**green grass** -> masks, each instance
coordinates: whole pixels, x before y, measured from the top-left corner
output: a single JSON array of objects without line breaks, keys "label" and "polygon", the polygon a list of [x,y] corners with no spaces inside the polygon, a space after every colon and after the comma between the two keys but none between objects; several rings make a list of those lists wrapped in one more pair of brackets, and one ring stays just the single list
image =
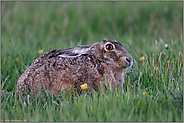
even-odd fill
[{"label": "green grass", "polygon": [[[152,121],[157,122],[162,121],[179,122],[183,122],[183,42],[182,31],[183,23],[182,10],[183,2],[1,2],[1,81],[1,121],[55,121],[59,122],[64,121],[115,121],[128,121]],[[33,61],[33,60],[41,55],[38,51],[42,49],[47,52],[51,49],[60,49],[82,45],[89,45],[104,39],[119,40],[127,50],[132,54],[134,61],[132,68],[126,70],[125,79],[125,83],[123,89],[112,90],[108,91],[106,90],[99,94],[95,92],[84,93],[80,96],[76,95],[73,100],[64,93],[58,98],[51,96],[40,97],[36,102],[32,97],[27,106],[24,105],[24,98],[18,102],[15,97],[16,85],[18,78]],[[144,57],[144,61],[139,61],[139,57]],[[164,44],[168,44],[168,49],[165,48]],[[18,61],[15,60],[19,57]]]}]

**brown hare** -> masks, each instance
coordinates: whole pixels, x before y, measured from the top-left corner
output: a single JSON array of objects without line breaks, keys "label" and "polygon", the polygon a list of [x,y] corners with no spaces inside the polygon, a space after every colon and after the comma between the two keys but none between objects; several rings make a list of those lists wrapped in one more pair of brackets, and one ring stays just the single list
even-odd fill
[{"label": "brown hare", "polygon": [[52,94],[60,93],[63,89],[65,93],[70,89],[72,84],[79,94],[83,91],[80,85],[87,83],[88,87],[94,89],[96,92],[101,86],[101,82],[106,82],[110,83],[113,88],[118,84],[123,85],[123,75],[124,69],[132,65],[133,63],[133,59],[131,55],[127,51],[118,41],[113,40],[103,40],[100,42],[95,43],[92,45],[85,45],[66,49],[52,50],[48,51],[50,52],[45,52],[42,56],[38,57],[25,71],[18,80],[17,85],[17,96],[21,93],[24,95],[29,94],[33,92],[37,97],[41,89],[48,93]]}]

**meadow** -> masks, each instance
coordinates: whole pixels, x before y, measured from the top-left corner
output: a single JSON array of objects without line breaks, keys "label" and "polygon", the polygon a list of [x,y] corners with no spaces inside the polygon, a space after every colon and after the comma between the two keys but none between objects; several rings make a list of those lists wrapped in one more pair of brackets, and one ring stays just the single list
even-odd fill
[{"label": "meadow", "polygon": [[[2,1],[1,4],[1,122],[12,121],[28,121],[37,122],[41,121],[50,122],[74,121],[79,122],[85,121],[98,122],[98,121],[105,122],[124,122],[135,121],[158,122],[162,121],[167,122],[183,122],[183,30],[183,1],[163,2],[127,2],[123,1],[111,2],[19,2]],[[82,45],[90,45],[103,39],[118,40],[128,51],[133,56],[134,60],[133,66],[126,70],[124,88],[105,90],[100,93],[94,92],[86,92],[80,96],[76,94],[73,100],[65,93],[61,93],[59,98],[50,95],[40,96],[38,100],[30,99],[26,106],[24,97],[17,102],[15,93],[17,81],[20,76],[31,63],[44,52],[54,49],[62,49]]]}]

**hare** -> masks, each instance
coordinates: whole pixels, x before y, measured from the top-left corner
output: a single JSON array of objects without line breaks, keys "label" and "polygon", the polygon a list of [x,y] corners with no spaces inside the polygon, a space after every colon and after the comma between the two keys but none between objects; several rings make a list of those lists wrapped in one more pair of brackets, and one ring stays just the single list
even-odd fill
[{"label": "hare", "polygon": [[42,56],[38,57],[25,71],[20,77],[17,82],[17,94],[18,96],[21,92],[23,95],[30,94],[32,91],[37,97],[41,89],[50,94],[56,93],[60,93],[62,91],[66,92],[73,86],[79,94],[83,91],[80,85],[86,83],[88,86],[96,91],[101,87],[101,82],[109,82],[114,88],[118,84],[123,85],[123,73],[125,68],[132,66],[133,62],[132,55],[128,53],[126,49],[118,41],[112,40],[102,40],[101,42],[97,42],[92,45],[84,45],[66,49],[50,50],[49,52],[45,52]]}]

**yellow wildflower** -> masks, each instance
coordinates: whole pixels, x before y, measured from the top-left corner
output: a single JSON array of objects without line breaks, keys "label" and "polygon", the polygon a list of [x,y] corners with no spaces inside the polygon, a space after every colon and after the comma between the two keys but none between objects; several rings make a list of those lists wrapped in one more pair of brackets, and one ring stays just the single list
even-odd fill
[{"label": "yellow wildflower", "polygon": [[44,50],[39,50],[39,54],[43,54],[44,52]]},{"label": "yellow wildflower", "polygon": [[85,91],[88,89],[88,85],[85,83],[79,86]]},{"label": "yellow wildflower", "polygon": [[19,61],[19,57],[17,57],[16,59],[17,63]]},{"label": "yellow wildflower", "polygon": [[140,57],[139,60],[140,62],[144,60],[144,57]]},{"label": "yellow wildflower", "polygon": [[147,93],[148,92],[143,92],[143,95],[146,95]]},{"label": "yellow wildflower", "polygon": [[150,77],[153,77],[153,74],[150,74]]}]

